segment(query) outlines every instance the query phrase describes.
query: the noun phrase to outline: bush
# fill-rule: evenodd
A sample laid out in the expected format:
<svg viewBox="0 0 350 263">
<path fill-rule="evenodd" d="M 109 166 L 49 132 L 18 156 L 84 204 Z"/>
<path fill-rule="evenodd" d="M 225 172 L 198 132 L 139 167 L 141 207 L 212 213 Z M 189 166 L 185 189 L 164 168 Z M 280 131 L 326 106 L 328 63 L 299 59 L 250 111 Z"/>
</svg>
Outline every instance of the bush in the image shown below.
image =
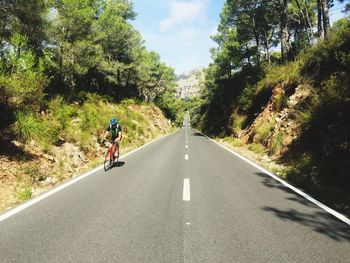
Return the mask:
<svg viewBox="0 0 350 263">
<path fill-rule="evenodd" d="M 14 108 L 16 110 L 21 109 L 38 110 L 42 99 L 44 87 L 48 84 L 48 78 L 43 74 L 44 70 L 44 64 L 42 60 L 37 58 L 31 50 L 27 46 L 27 38 L 19 34 L 15 33 L 6 48 L 1 51 L 2 58 L 0 61 L 0 103 L 5 104 L 6 106 Z M 21 49 L 21 53 L 17 51 Z"/>
<path fill-rule="evenodd" d="M 52 114 L 55 121 L 60 125 L 60 129 L 63 130 L 69 125 L 71 118 L 77 116 L 77 109 L 72 105 L 68 105 L 61 96 L 58 96 L 52 100 L 48 103 L 48 109 L 50 110 L 50 114 Z"/>
<path fill-rule="evenodd" d="M 302 59 L 297 60 L 278 67 L 273 67 L 269 68 L 267 72 L 266 77 L 259 82 L 257 88 L 257 94 L 261 92 L 264 92 L 264 90 L 268 89 L 272 90 L 277 84 L 285 82 L 289 85 L 297 84 L 303 81 L 304 79 L 300 74 L 302 67 L 304 63 Z"/>
<path fill-rule="evenodd" d="M 272 120 L 264 121 L 262 119 L 254 125 L 254 131 L 256 134 L 255 138 L 256 138 L 258 142 L 266 145 L 269 137 L 273 131 L 275 126 L 276 122 L 275 116 L 273 116 Z"/>
<path fill-rule="evenodd" d="M 18 194 L 17 194 L 19 199 L 23 201 L 25 201 L 31 198 L 32 196 L 32 190 L 30 186 L 27 186 L 23 187 L 23 188 L 19 190 Z"/>
<path fill-rule="evenodd" d="M 274 154 L 279 153 L 279 152 L 283 146 L 283 142 L 284 132 L 280 131 L 276 136 L 274 136 L 271 146 L 271 153 Z"/>
<path fill-rule="evenodd" d="M 234 147 L 240 147 L 244 146 L 244 142 L 241 139 L 237 138 L 228 137 L 223 140 L 228 143 Z"/>
<path fill-rule="evenodd" d="M 266 150 L 264 146 L 258 143 L 252 143 L 254 144 L 250 144 L 248 147 L 249 150 L 259 154 L 262 154 L 266 152 Z"/>
<path fill-rule="evenodd" d="M 245 125 L 246 120 L 246 116 L 243 116 L 236 114 L 233 116 L 233 120 L 232 127 L 233 131 L 236 135 L 240 134 L 240 133 L 244 127 Z"/>
<path fill-rule="evenodd" d="M 45 128 L 42 122 L 41 121 L 35 114 L 31 113 L 18 112 L 16 116 L 15 130 L 19 137 L 24 140 L 39 139 L 45 134 Z"/>
<path fill-rule="evenodd" d="M 256 85 L 254 85 L 248 84 L 241 93 L 239 97 L 238 98 L 238 104 L 243 112 L 246 113 L 247 113 L 252 106 L 254 97 L 256 92 Z"/>
</svg>

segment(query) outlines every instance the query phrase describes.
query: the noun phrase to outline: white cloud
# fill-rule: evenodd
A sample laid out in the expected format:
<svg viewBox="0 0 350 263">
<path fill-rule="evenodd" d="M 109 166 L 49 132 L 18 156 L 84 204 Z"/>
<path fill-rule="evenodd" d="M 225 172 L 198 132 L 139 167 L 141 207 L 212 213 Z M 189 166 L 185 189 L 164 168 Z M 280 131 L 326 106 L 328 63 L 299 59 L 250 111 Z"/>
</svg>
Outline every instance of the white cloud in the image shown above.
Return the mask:
<svg viewBox="0 0 350 263">
<path fill-rule="evenodd" d="M 180 38 L 185 41 L 189 41 L 194 40 L 197 36 L 198 35 L 196 30 L 193 28 L 185 28 L 181 31 L 180 36 Z"/>
<path fill-rule="evenodd" d="M 162 60 L 167 62 L 168 65 L 175 68 L 177 74 L 188 71 L 194 68 L 207 66 L 211 62 L 211 58 L 209 50 L 213 45 L 212 41 L 208 36 L 208 32 L 210 28 L 200 30 L 196 30 L 196 28 L 186 30 L 182 31 L 178 34 L 165 34 L 160 35 L 155 32 L 150 32 L 143 35 L 146 42 L 146 47 L 150 50 L 155 50 L 161 54 Z"/>
<path fill-rule="evenodd" d="M 189 2 L 180 2 L 175 0 L 171 2 L 171 8 L 170 15 L 165 19 L 160 22 L 160 28 L 162 31 L 166 31 L 170 29 L 174 26 L 178 24 L 192 22 L 196 20 L 198 18 L 204 13 L 204 9 L 206 1 L 207 0 L 196 0 Z"/>
</svg>

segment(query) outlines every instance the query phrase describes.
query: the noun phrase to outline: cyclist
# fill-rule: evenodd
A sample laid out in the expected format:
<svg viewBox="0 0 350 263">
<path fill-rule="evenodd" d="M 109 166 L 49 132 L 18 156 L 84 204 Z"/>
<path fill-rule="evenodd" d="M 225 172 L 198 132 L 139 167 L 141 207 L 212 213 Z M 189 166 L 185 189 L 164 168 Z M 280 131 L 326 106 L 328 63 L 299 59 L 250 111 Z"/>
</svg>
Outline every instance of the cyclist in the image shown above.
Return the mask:
<svg viewBox="0 0 350 263">
<path fill-rule="evenodd" d="M 109 132 L 111 133 L 111 139 L 110 141 L 113 145 L 114 146 L 113 151 L 115 154 L 115 158 L 118 158 L 119 156 L 119 143 L 122 139 L 122 128 L 120 124 L 119 125 L 119 120 L 116 118 L 112 118 L 108 127 L 107 128 L 103 137 L 104 142 Z"/>
</svg>

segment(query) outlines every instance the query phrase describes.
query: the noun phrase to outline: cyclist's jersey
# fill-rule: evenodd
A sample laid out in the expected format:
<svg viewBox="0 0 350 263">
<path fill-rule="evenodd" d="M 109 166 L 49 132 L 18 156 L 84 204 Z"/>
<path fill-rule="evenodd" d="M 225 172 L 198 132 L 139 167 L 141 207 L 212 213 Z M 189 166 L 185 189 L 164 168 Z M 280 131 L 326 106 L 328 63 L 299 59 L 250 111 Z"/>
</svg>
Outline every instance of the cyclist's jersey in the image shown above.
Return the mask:
<svg viewBox="0 0 350 263">
<path fill-rule="evenodd" d="M 106 131 L 111 132 L 111 140 L 115 140 L 118 136 L 118 133 L 121 132 L 122 132 L 122 128 L 120 124 L 119 125 L 118 123 L 116 128 L 112 128 L 110 124 L 107 129 L 106 130 Z"/>
</svg>

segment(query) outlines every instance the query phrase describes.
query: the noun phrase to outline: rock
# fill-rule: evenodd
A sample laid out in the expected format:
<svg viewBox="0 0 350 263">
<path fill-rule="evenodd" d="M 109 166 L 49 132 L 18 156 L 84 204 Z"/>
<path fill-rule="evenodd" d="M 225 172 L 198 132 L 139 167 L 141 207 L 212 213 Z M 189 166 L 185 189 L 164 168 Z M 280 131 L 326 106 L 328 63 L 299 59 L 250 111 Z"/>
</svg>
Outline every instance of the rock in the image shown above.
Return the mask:
<svg viewBox="0 0 350 263">
<path fill-rule="evenodd" d="M 48 160 L 53 161 L 51 162 L 55 162 L 55 158 L 54 157 L 47 154 L 43 154 L 43 157 L 47 159 Z"/>
<path fill-rule="evenodd" d="M 15 140 L 12 141 L 12 142 L 15 146 L 20 147 L 24 146 L 23 145 L 23 144 Z"/>
</svg>

